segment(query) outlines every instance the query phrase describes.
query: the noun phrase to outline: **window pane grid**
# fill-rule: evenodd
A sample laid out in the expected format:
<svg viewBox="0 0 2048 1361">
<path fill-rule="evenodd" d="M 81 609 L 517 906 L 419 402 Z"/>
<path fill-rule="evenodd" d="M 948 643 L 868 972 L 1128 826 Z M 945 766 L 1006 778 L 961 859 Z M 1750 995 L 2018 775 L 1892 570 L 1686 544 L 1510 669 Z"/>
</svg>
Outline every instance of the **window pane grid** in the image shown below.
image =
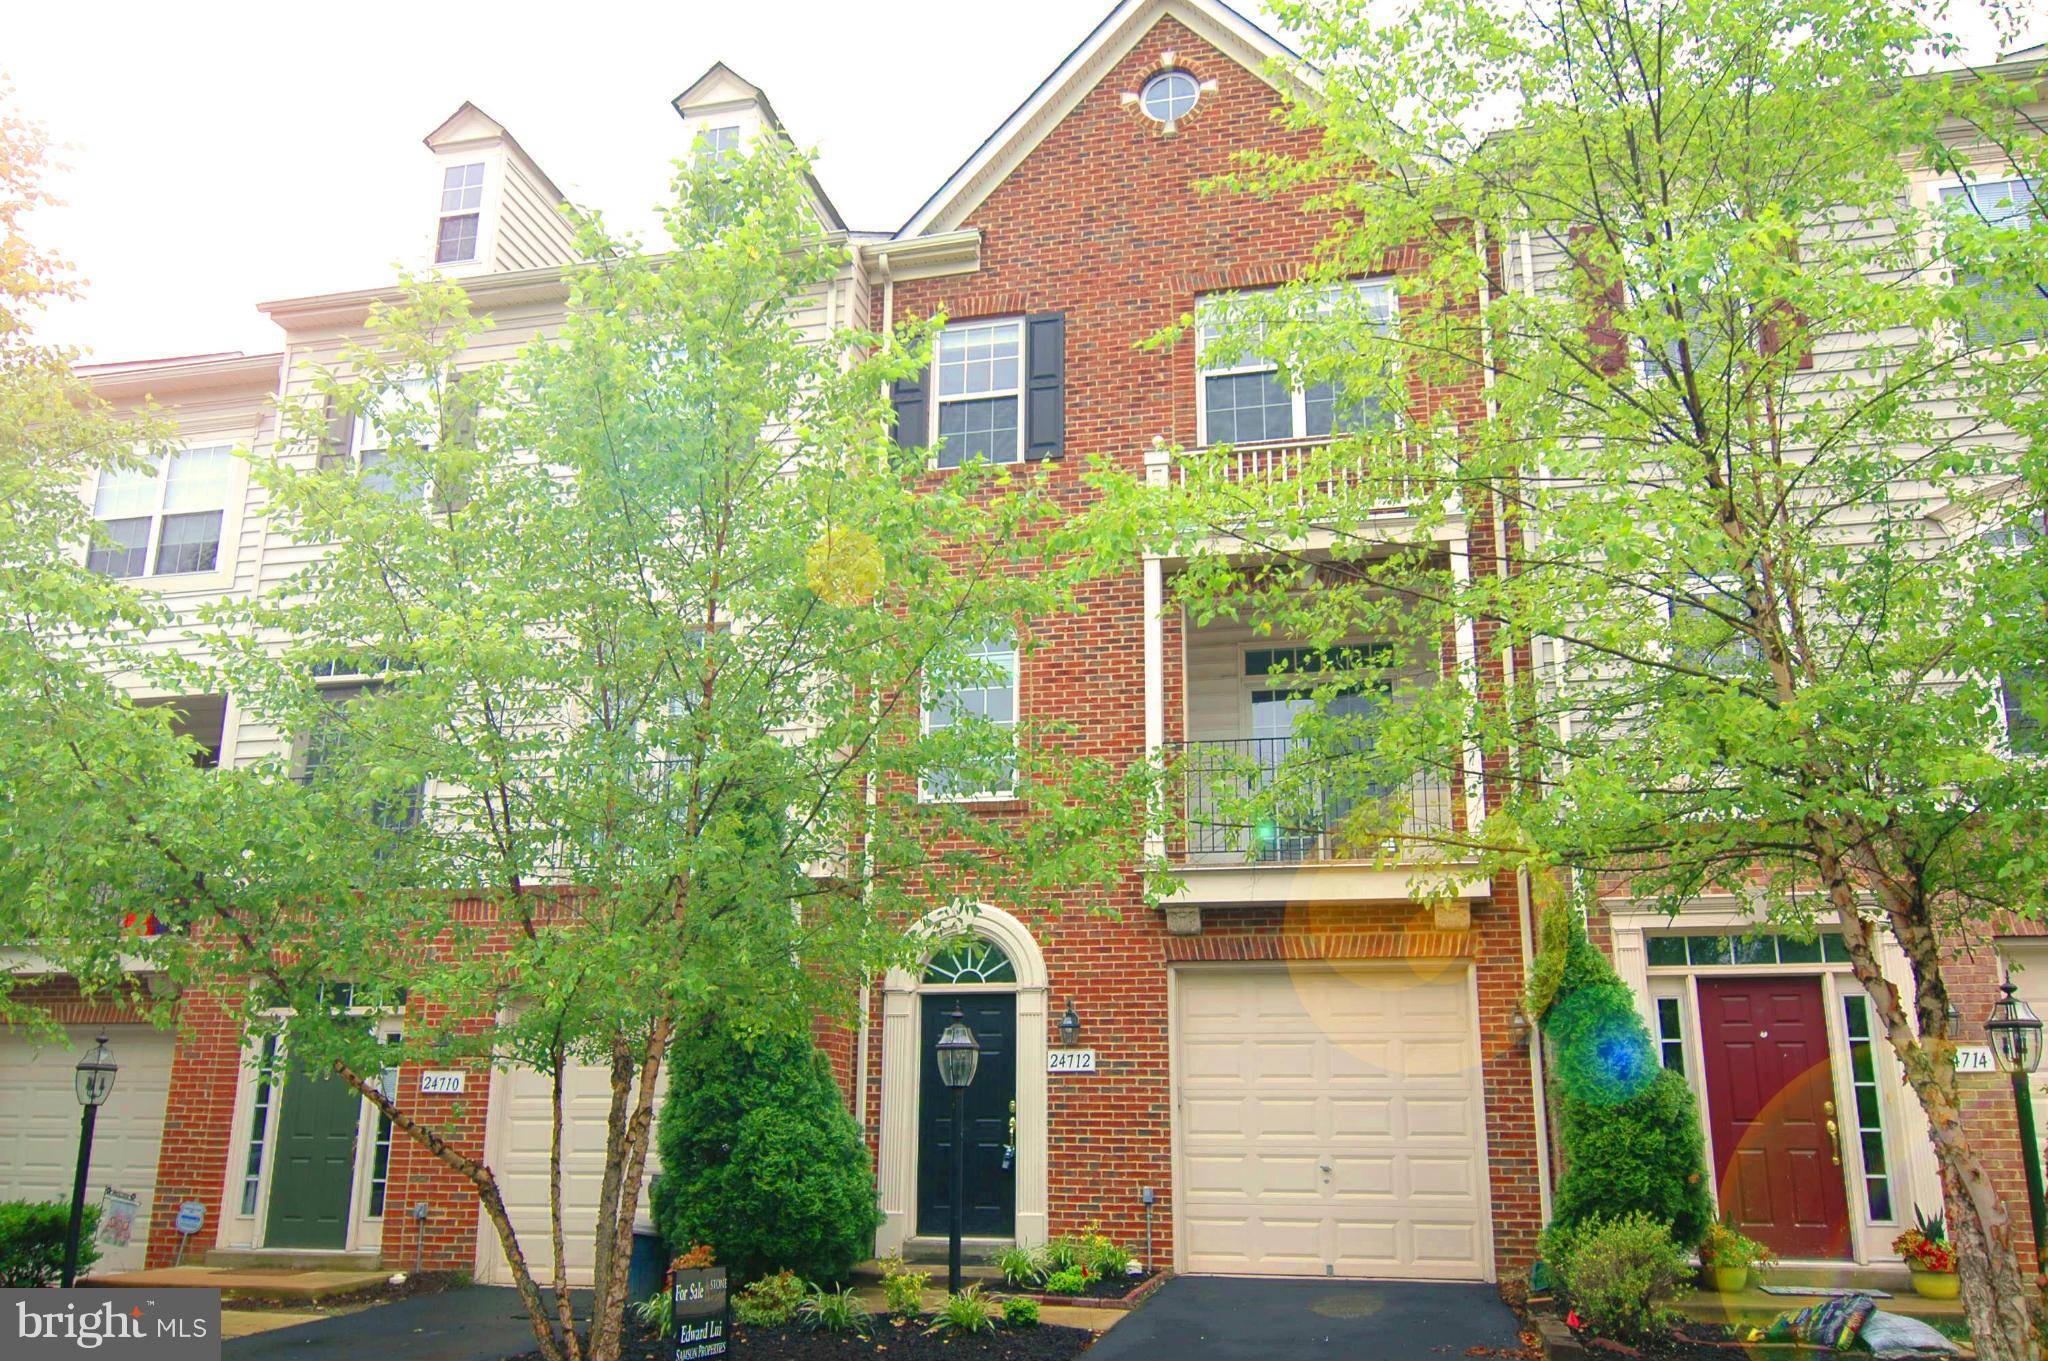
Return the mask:
<svg viewBox="0 0 2048 1361">
<path fill-rule="evenodd" d="M 1684 1074 L 1685 1064 L 1680 1004 L 1678 998 L 1665 997 L 1656 999 L 1660 1056 L 1663 1067 Z"/>
<path fill-rule="evenodd" d="M 476 255 L 478 235 L 478 214 L 470 213 L 441 218 L 436 249 L 436 263 L 458 263 L 472 261 Z"/>
<path fill-rule="evenodd" d="M 1722 932 L 1651 935 L 1645 941 L 1647 964 L 1652 967 L 1790 965 L 1824 963 L 1847 963 L 1850 955 L 1839 932 L 1822 932 L 1809 941 L 1779 933 Z"/>
<path fill-rule="evenodd" d="M 997 464 L 1021 459 L 1021 420 L 1022 323 L 1013 320 L 951 326 L 939 337 L 934 378 L 938 467 L 957 467 L 976 457 Z"/>
<path fill-rule="evenodd" d="M 445 168 L 440 210 L 444 213 L 472 211 L 480 208 L 482 187 L 485 167 L 481 162 Z"/>
<path fill-rule="evenodd" d="M 1349 399 L 1330 381 L 1289 386 L 1281 381 L 1279 359 L 1267 346 L 1263 323 L 1245 320 L 1244 294 L 1228 294 L 1199 299 L 1195 315 L 1204 443 L 1212 445 L 1307 438 L 1319 439 L 1384 427 L 1392 415 L 1377 398 Z M 1333 316 L 1363 308 L 1366 320 L 1383 330 L 1392 324 L 1395 304 L 1391 287 L 1383 281 L 1356 281 L 1324 289 L 1313 308 L 1319 315 Z M 1235 343 L 1221 349 L 1236 328 Z"/>
<path fill-rule="evenodd" d="M 275 1036 L 264 1039 L 260 1074 L 254 1098 L 251 1131 L 240 1200 L 240 1213 L 245 1216 L 255 1214 L 260 1187 L 260 1176 L 267 1137 L 272 1091 L 269 1075 L 276 1051 Z"/>
<path fill-rule="evenodd" d="M 1889 1221 L 1894 1218 L 1888 1163 L 1884 1142 L 1867 999 L 1858 995 L 1848 995 L 1843 998 L 1845 1026 L 1848 1035 L 1852 1082 L 1868 1212 L 1872 1221 Z"/>
<path fill-rule="evenodd" d="M 992 640 L 977 644 L 967 652 L 967 659 L 978 666 L 983 678 L 955 685 L 929 698 L 924 707 L 924 726 L 927 733 L 940 732 L 962 723 L 981 723 L 1004 729 L 1014 728 L 1017 715 L 1018 657 L 1014 641 Z M 924 787 L 927 798 L 947 800 L 1000 796 L 1013 790 L 1015 783 L 1015 765 L 1013 756 L 992 772 L 982 772 L 990 782 L 978 783 L 974 775 L 934 772 L 925 776 Z"/>
<path fill-rule="evenodd" d="M 87 569 L 110 577 L 126 578 L 212 571 L 217 567 L 232 456 L 228 445 L 210 445 L 175 451 L 153 468 L 123 468 L 103 471 L 96 486 L 92 508 L 99 539 L 87 548 Z"/>
</svg>

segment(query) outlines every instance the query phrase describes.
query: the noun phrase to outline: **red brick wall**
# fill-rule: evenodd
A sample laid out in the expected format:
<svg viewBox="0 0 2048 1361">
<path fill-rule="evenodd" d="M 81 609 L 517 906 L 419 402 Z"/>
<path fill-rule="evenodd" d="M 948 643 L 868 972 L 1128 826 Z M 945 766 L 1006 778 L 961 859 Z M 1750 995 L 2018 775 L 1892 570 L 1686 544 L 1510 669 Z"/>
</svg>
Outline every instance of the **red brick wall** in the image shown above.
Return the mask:
<svg viewBox="0 0 2048 1361">
<path fill-rule="evenodd" d="M 179 1238 L 173 1223 L 180 1202 L 195 1199 L 208 1207 L 207 1222 L 187 1251 L 194 1256 L 213 1245 L 219 1226 L 233 1130 L 233 1117 L 242 1050 L 240 1030 L 229 1010 L 204 994 L 188 993 L 180 1001 L 178 1041 L 173 1058 L 146 1258 L 148 1267 L 168 1265 L 178 1252 Z"/>
<path fill-rule="evenodd" d="M 1275 92 L 1170 18 L 1159 23 L 966 219 L 982 233 L 981 268 L 972 275 L 897 284 L 893 300 L 897 320 L 943 311 L 953 320 L 1054 310 L 1066 314 L 1066 459 L 1049 468 L 1054 493 L 1077 508 L 1089 497 L 1081 481 L 1089 455 L 1107 455 L 1135 474 L 1154 436 L 1189 445 L 1196 441 L 1196 377 L 1192 343 L 1143 352 L 1138 344 L 1191 311 L 1200 292 L 1281 282 L 1298 275 L 1327 229 L 1293 201 L 1196 192 L 1198 182 L 1230 171 L 1232 155 L 1251 146 L 1306 151 L 1309 142 L 1274 125 Z M 1142 1234 L 1141 1186 L 1158 1192 L 1153 1241 L 1162 1259 L 1172 1254 L 1167 972 L 1170 961 L 1199 958 L 1379 957 L 1420 944 L 1478 961 L 1497 1268 L 1506 1275 L 1527 1264 L 1539 1225 L 1526 1050 L 1510 1024 L 1521 989 L 1520 936 L 1511 880 L 1475 911 L 1470 934 L 1411 933 L 1414 906 L 1208 912 L 1202 938 L 1169 938 L 1134 872 L 1115 889 L 1105 915 L 1075 901 L 1030 919 L 1050 971 L 1053 1019 L 1072 996 L 1101 1067 L 1093 1077 L 1049 1083 L 1051 1232 L 1097 1224 L 1128 1242 Z M 1142 577 L 1135 561 L 1128 575 L 1091 588 L 1082 615 L 1038 622 L 1020 682 L 1023 710 L 1071 723 L 1075 748 L 1120 762 L 1144 756 Z M 1140 87 L 1166 49 L 1199 79 L 1218 82 L 1171 138 L 1120 97 Z M 1182 737 L 1182 621 L 1169 614 L 1166 635 L 1167 739 Z M 879 1005 L 870 1046 L 869 1124 L 879 1118 Z M 1477 401 L 1478 377 L 1445 400 Z"/>
</svg>

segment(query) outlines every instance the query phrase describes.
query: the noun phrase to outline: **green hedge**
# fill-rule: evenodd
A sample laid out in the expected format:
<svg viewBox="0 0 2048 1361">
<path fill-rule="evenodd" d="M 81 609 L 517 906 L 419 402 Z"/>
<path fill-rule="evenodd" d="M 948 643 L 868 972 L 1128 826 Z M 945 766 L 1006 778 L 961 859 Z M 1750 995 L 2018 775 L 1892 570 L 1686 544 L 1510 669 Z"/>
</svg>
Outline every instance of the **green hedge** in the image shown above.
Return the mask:
<svg viewBox="0 0 2048 1361">
<path fill-rule="evenodd" d="M 671 1053 L 671 1077 L 658 1134 L 662 1171 L 652 1190 L 654 1222 L 674 1252 L 707 1243 L 740 1282 L 787 1270 L 811 1282 L 840 1283 L 873 1251 L 873 1232 L 880 1222 L 870 1156 L 828 1067 L 807 1033 L 775 1034 L 746 1039 L 711 1021 L 677 1042 Z"/>
<path fill-rule="evenodd" d="M 39 1288 L 57 1284 L 61 1277 L 70 1213 L 69 1202 L 0 1201 L 0 1288 Z M 101 1255 L 94 1240 L 99 1217 L 99 1206 L 88 1203 L 84 1208 L 78 1266 L 82 1275 Z"/>
</svg>

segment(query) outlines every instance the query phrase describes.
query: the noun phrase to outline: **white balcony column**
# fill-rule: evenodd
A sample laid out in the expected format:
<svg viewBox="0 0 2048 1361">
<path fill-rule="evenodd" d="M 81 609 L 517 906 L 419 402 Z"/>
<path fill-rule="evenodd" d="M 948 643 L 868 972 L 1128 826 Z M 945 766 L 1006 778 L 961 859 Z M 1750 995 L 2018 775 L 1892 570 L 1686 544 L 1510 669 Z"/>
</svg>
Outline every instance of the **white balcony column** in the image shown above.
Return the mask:
<svg viewBox="0 0 2048 1361">
<path fill-rule="evenodd" d="M 1144 714 L 1146 759 L 1157 769 L 1162 769 L 1165 761 L 1164 638 L 1164 605 L 1163 560 L 1155 553 L 1147 553 L 1143 557 L 1143 615 Z M 1156 437 L 1144 456 L 1146 482 L 1154 489 L 1168 486 L 1172 453 L 1163 437 Z M 1165 859 L 1164 807 L 1154 807 L 1142 852 L 1150 863 Z"/>
<path fill-rule="evenodd" d="M 1463 762 L 1468 834 L 1476 831 L 1485 818 L 1483 750 L 1475 740 L 1464 745 Z M 1455 639 L 1456 661 L 1460 682 L 1476 701 L 1479 691 L 1476 632 L 1472 618 L 1467 614 L 1457 619 Z M 1462 523 L 1449 545 L 1452 573 L 1462 596 L 1471 579 L 1470 532 Z"/>
</svg>

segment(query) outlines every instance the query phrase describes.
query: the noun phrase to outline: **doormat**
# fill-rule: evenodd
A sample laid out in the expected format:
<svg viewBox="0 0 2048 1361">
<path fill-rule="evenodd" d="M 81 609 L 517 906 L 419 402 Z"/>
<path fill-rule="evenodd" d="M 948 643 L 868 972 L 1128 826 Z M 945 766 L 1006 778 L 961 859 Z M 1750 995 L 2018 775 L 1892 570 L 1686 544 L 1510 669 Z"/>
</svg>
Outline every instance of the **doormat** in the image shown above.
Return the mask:
<svg viewBox="0 0 2048 1361">
<path fill-rule="evenodd" d="M 1763 1293 L 1776 1296 L 1807 1296 L 1835 1298 L 1861 1294 L 1877 1299 L 1889 1299 L 1894 1297 L 1889 1292 L 1873 1288 L 1837 1287 L 1808 1287 L 1777 1285 L 1764 1285 L 1759 1287 Z"/>
</svg>

